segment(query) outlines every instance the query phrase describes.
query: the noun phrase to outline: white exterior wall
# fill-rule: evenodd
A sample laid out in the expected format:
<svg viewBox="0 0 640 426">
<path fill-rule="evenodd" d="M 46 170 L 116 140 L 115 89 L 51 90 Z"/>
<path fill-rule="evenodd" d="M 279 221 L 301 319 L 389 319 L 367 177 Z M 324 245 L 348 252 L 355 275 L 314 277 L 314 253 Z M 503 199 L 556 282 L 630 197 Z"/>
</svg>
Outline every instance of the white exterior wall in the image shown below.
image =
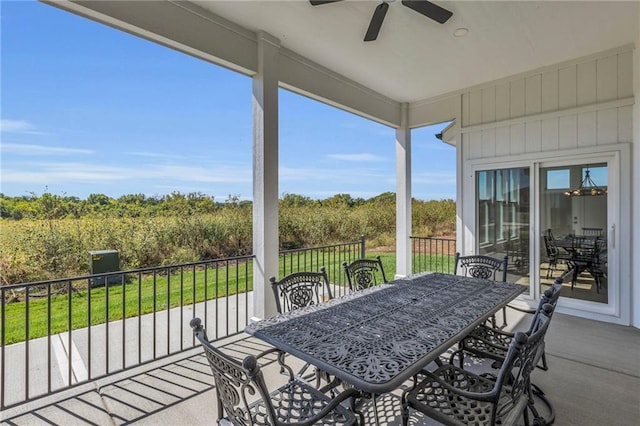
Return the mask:
<svg viewBox="0 0 640 426">
<path fill-rule="evenodd" d="M 632 166 L 630 148 L 634 139 L 632 123 L 640 118 L 634 111 L 634 62 L 633 45 L 623 47 L 500 80 L 461 92 L 460 130 L 457 138 L 459 177 L 462 181 L 458 188 L 459 214 L 461 221 L 458 236 L 458 245 L 464 253 L 475 252 L 475 219 L 474 168 L 486 164 L 490 169 L 499 164 L 532 165 L 536 162 L 577 154 L 586 154 L 598 158 L 599 153 L 614 151 L 620 167 L 619 182 L 621 192 L 619 200 L 613 200 L 619 207 L 618 227 L 616 234 L 620 263 L 619 268 L 620 293 L 613 294 L 619 301 L 619 310 L 594 318 L 615 322 L 637 324 L 640 320 L 632 317 L 632 301 L 640 291 L 640 282 L 632 276 L 631 265 L 640 264 L 640 248 L 637 237 L 631 246 L 632 217 L 631 213 L 633 186 L 630 177 L 631 169 L 639 170 L 637 155 Z"/>
</svg>

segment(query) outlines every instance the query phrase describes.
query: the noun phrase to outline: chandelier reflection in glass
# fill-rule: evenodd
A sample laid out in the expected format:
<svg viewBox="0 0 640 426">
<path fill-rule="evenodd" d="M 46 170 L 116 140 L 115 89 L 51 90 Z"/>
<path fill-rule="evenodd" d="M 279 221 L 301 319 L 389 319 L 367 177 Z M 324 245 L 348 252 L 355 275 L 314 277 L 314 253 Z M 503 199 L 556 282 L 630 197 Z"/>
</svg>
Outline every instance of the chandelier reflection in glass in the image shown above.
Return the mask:
<svg viewBox="0 0 640 426">
<path fill-rule="evenodd" d="M 597 186 L 590 176 L 590 170 L 587 168 L 585 171 L 585 175 L 579 187 L 575 189 L 566 191 L 565 190 L 564 194 L 570 197 L 581 196 L 595 196 L 607 194 L 607 189 L 603 189 Z"/>
</svg>

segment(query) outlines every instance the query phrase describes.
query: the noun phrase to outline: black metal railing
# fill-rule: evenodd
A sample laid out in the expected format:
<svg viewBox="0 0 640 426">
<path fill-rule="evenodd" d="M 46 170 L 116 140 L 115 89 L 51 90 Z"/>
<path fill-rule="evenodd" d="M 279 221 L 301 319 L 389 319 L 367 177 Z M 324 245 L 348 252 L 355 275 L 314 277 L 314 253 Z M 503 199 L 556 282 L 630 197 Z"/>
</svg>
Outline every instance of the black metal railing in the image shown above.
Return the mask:
<svg viewBox="0 0 640 426">
<path fill-rule="evenodd" d="M 211 338 L 217 339 L 241 332 L 249 322 L 252 300 L 248 292 L 252 290 L 253 272 L 253 256 L 243 256 L 176 265 L 100 274 L 0 287 L 0 409 L 5 409 L 53 393 L 157 360 L 195 346 L 195 341 L 188 322 L 195 316 L 202 318 Z"/>
<path fill-rule="evenodd" d="M 30 283 L 0 286 L 0 409 L 7 409 L 32 400 L 164 358 L 195 346 L 195 341 L 188 322 L 195 316 L 201 317 L 211 339 L 219 339 L 242 332 L 250 320 L 253 307 L 252 292 L 254 256 L 242 256 L 175 265 L 99 274 Z M 279 277 L 298 271 L 317 271 L 323 266 L 327 269 L 334 297 L 348 292 L 342 263 L 365 257 L 365 238 L 356 241 L 302 249 L 284 250 L 279 253 Z M 453 272 L 454 239 L 412 237 L 414 274 L 426 271 Z"/>
<path fill-rule="evenodd" d="M 315 247 L 286 250 L 280 251 L 280 264 L 279 269 L 280 277 L 296 272 L 303 271 L 319 271 L 323 265 L 326 269 L 331 287 L 332 295 L 335 297 L 345 294 L 348 289 L 342 263 L 345 262 L 349 263 L 360 258 L 365 258 L 366 253 L 365 248 L 365 237 L 361 236 L 359 240 L 350 242 Z"/>
<path fill-rule="evenodd" d="M 456 250 L 456 240 L 448 238 L 422 237 L 411 236 L 412 248 L 412 273 L 431 272 L 453 273 L 454 269 L 454 258 Z"/>
</svg>

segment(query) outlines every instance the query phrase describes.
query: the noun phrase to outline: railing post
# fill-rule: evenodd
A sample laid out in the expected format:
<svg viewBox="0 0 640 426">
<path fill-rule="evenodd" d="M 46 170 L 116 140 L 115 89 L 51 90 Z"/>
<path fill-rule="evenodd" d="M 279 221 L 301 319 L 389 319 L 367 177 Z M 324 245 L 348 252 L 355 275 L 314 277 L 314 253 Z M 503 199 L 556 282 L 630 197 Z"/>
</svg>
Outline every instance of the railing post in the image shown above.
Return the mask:
<svg viewBox="0 0 640 426">
<path fill-rule="evenodd" d="M 361 235 L 360 240 L 360 245 L 361 245 L 360 249 L 361 253 L 360 254 L 360 258 L 364 259 L 366 257 L 366 253 L 365 236 L 363 235 Z"/>
</svg>

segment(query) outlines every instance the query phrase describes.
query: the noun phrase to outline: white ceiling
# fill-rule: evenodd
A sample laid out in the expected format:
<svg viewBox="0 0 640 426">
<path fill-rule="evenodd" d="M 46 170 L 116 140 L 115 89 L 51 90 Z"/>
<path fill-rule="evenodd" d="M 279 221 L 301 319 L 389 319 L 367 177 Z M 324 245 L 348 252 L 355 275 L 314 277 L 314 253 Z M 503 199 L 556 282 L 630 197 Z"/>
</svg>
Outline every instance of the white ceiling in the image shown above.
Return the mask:
<svg viewBox="0 0 640 426">
<path fill-rule="evenodd" d="M 405 7 L 398 1 L 392 2 L 377 41 L 363 42 L 370 18 L 379 1 L 349 0 L 314 7 L 306 0 L 272 1 L 225 1 L 195 0 L 196 4 L 251 31 L 264 31 L 280 39 L 281 45 L 390 98 L 402 102 L 414 102 L 533 69 L 632 43 L 636 40 L 638 27 L 638 3 L 634 1 L 619 2 L 607 1 L 592 2 L 574 1 L 438 1 L 434 2 L 454 12 L 453 17 L 443 26 Z M 469 28 L 469 34 L 459 39 L 453 35 L 454 30 L 461 27 Z"/>
</svg>

